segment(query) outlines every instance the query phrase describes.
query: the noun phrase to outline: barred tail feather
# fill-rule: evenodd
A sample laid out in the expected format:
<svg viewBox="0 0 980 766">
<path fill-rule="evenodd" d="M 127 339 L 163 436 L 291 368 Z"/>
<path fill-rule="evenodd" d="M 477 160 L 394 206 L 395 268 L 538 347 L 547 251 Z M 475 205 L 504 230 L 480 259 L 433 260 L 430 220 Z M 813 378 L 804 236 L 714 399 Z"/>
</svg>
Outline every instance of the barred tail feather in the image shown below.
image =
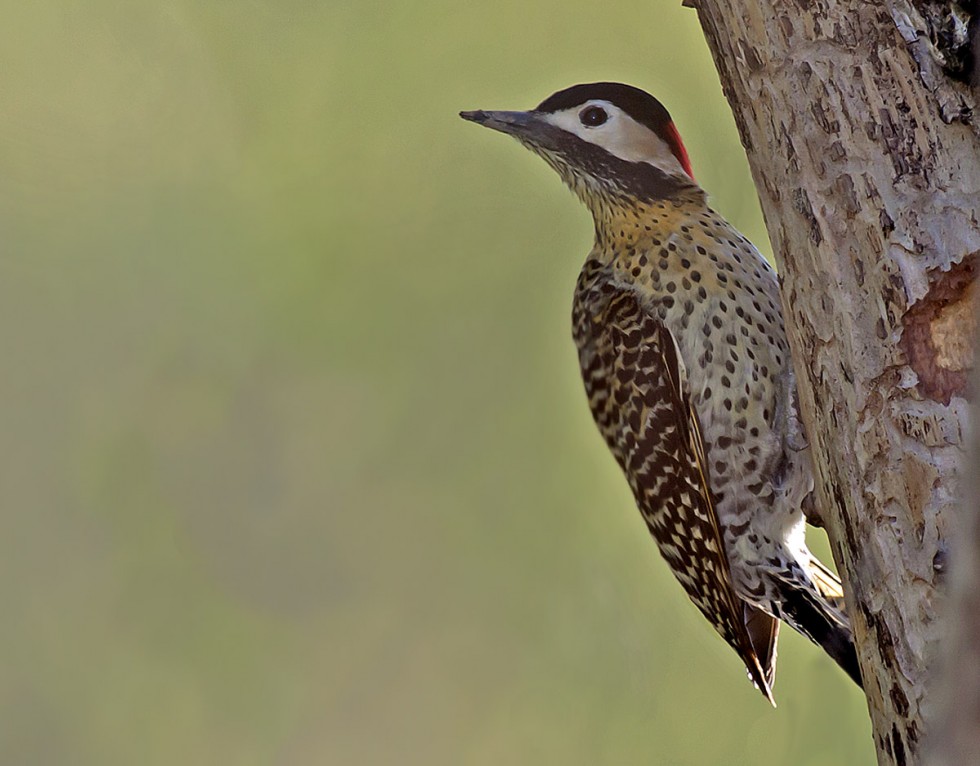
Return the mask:
<svg viewBox="0 0 980 766">
<path fill-rule="evenodd" d="M 832 571 L 811 555 L 809 573 L 822 596 L 827 599 L 842 607 L 844 596 L 843 587 L 840 578 Z"/>
</svg>

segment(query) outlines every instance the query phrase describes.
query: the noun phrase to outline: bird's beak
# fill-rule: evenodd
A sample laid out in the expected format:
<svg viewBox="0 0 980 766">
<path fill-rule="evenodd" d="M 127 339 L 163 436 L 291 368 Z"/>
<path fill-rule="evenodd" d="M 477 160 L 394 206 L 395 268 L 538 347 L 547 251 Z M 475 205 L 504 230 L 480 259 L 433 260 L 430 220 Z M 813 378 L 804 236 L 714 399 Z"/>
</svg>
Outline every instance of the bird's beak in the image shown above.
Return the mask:
<svg viewBox="0 0 980 766">
<path fill-rule="evenodd" d="M 507 134 L 522 137 L 528 136 L 537 132 L 546 125 L 535 112 L 525 111 L 491 111 L 477 110 L 460 112 L 460 117 L 464 119 Z"/>
</svg>

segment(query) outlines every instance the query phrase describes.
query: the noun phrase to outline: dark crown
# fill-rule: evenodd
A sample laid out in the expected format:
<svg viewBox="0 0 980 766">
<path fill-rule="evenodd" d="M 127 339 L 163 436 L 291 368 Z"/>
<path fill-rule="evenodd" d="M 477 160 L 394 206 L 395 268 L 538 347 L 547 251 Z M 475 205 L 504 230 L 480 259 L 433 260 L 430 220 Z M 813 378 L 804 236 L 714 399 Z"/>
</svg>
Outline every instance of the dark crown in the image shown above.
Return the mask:
<svg viewBox="0 0 980 766">
<path fill-rule="evenodd" d="M 671 122 L 671 118 L 665 107 L 654 97 L 640 89 L 626 84 L 607 82 L 599 82 L 576 85 L 560 91 L 552 95 L 539 104 L 535 111 L 551 113 L 575 107 L 592 100 L 604 100 L 620 108 L 636 121 L 648 127 L 664 140 L 669 142 L 670 138 L 666 133 L 667 127 Z"/>
</svg>

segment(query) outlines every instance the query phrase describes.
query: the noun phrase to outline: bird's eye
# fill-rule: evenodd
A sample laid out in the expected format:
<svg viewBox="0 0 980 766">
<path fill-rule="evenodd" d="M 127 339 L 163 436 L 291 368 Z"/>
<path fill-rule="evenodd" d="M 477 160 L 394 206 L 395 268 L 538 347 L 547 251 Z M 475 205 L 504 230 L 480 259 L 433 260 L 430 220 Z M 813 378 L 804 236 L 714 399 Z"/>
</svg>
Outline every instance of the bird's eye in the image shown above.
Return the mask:
<svg viewBox="0 0 980 766">
<path fill-rule="evenodd" d="M 608 115 L 606 111 L 600 107 L 596 106 L 590 106 L 582 111 L 579 116 L 582 124 L 587 127 L 595 127 L 603 124 L 608 120 Z"/>
</svg>

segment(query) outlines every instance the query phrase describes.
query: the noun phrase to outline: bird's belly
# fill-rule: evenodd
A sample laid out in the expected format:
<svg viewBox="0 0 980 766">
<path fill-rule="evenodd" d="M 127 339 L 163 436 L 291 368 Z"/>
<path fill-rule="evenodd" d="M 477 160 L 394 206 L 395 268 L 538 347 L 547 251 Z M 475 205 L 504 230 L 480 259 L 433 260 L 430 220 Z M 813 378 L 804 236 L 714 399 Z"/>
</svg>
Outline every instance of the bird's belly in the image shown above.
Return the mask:
<svg viewBox="0 0 980 766">
<path fill-rule="evenodd" d="M 692 404 L 698 415 L 706 452 L 708 481 L 731 554 L 740 561 L 758 554 L 760 541 L 792 541 L 802 536 L 801 494 L 791 488 L 813 485 L 806 466 L 807 454 L 793 453 L 787 446 L 789 399 L 788 358 L 776 357 L 778 351 L 752 333 L 743 333 L 738 320 L 714 328 L 710 305 L 690 315 L 686 326 L 673 328 L 685 364 Z M 665 319 L 670 326 L 678 319 L 669 315 Z M 701 331 L 705 326 L 715 332 Z"/>
</svg>

